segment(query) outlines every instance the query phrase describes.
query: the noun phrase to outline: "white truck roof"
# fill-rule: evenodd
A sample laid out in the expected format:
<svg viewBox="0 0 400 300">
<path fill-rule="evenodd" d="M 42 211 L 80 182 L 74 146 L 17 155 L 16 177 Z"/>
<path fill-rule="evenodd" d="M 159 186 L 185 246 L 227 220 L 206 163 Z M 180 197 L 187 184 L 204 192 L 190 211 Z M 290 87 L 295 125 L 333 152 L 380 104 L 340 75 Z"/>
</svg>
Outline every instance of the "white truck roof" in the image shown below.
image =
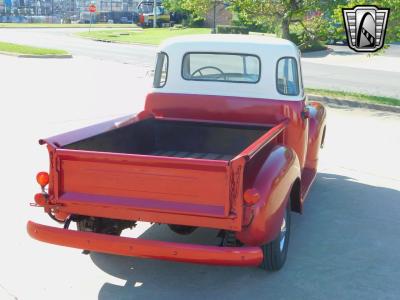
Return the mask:
<svg viewBox="0 0 400 300">
<path fill-rule="evenodd" d="M 254 53 L 260 53 L 261 48 L 270 48 L 272 45 L 275 49 L 280 46 L 281 49 L 287 49 L 288 53 L 297 53 L 297 47 L 291 41 L 279 38 L 267 36 L 259 35 L 228 34 L 203 34 L 201 35 L 194 35 L 182 36 L 169 39 L 160 46 L 160 49 L 164 49 L 164 51 L 172 51 L 181 49 L 183 45 L 189 48 L 195 47 L 193 48 L 213 47 L 217 46 L 219 48 L 232 51 L 232 46 L 238 47 L 238 49 L 251 47 L 255 50 Z M 259 49 L 254 49 L 255 47 Z"/>
<path fill-rule="evenodd" d="M 280 59 L 284 57 L 291 57 L 296 60 L 298 68 L 298 76 L 301 82 L 300 58 L 300 54 L 296 45 L 287 40 L 278 38 L 259 35 L 213 34 L 207 34 L 205 35 L 195 35 L 178 37 L 169 39 L 159 46 L 159 52 L 163 52 L 167 54 L 168 58 L 168 74 L 166 84 L 160 88 L 153 88 L 153 92 L 162 93 L 174 93 L 197 94 L 262 98 L 297 101 L 303 99 L 303 90 L 296 96 L 283 95 L 277 91 L 276 84 L 276 76 L 277 64 Z M 261 72 L 259 81 L 255 83 L 212 81 L 199 81 L 185 80 L 182 76 L 182 67 L 183 57 L 188 53 L 205 53 L 250 54 L 258 57 L 261 64 Z M 300 81 L 300 89 L 302 89 L 302 85 Z"/>
</svg>

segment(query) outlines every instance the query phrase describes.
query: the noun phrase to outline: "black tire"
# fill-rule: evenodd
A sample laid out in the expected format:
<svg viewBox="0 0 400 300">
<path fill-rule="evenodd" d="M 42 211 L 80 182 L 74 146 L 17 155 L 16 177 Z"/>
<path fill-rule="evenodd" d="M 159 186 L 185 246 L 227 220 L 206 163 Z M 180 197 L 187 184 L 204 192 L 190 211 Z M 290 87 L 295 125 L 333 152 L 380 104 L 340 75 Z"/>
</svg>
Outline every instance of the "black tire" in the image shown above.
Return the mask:
<svg viewBox="0 0 400 300">
<path fill-rule="evenodd" d="M 190 226 L 176 225 L 172 224 L 168 224 L 169 228 L 174 232 L 181 235 L 188 235 L 194 232 L 197 228 L 197 227 Z"/>
<path fill-rule="evenodd" d="M 77 229 L 80 231 L 85 231 L 97 233 L 108 234 L 118 236 L 120 236 L 123 230 L 132 226 L 133 226 L 134 222 L 125 221 L 111 220 L 113 219 L 98 218 L 86 217 L 81 219 L 77 221 Z"/>
<path fill-rule="evenodd" d="M 268 271 L 277 271 L 281 269 L 285 263 L 287 256 L 290 234 L 290 226 L 291 222 L 290 211 L 290 198 L 288 204 L 286 208 L 284 216 L 282 220 L 281 230 L 278 235 L 274 240 L 269 243 L 262 246 L 263 254 L 264 256 L 263 261 L 260 267 Z M 285 229 L 283 232 L 283 225 L 285 225 Z"/>
</svg>

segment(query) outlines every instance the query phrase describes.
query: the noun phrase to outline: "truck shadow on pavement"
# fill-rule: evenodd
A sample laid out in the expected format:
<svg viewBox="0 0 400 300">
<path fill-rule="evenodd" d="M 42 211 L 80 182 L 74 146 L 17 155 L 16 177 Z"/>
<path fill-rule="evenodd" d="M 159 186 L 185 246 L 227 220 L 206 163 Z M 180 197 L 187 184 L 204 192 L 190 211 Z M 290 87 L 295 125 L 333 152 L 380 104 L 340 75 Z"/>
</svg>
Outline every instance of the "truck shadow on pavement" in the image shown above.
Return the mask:
<svg viewBox="0 0 400 300">
<path fill-rule="evenodd" d="M 280 272 L 269 273 L 257 268 L 223 267 L 180 263 L 92 253 L 90 258 L 103 271 L 126 282 L 121 286 L 105 282 L 99 292 L 99 299 L 211 299 L 282 299 L 357 299 L 396 298 L 400 293 L 400 289 L 396 278 L 400 278 L 400 257 L 398 253 L 400 242 L 398 235 L 400 228 L 400 190 L 372 186 L 357 182 L 350 178 L 334 174 L 319 173 L 306 202 L 303 215 L 293 214 L 291 238 L 287 263 Z M 172 232 L 164 225 L 154 225 L 141 236 L 142 238 L 197 243 L 219 242 L 215 237 L 217 231 L 204 229 L 198 230 L 192 236 L 182 237 Z"/>
</svg>

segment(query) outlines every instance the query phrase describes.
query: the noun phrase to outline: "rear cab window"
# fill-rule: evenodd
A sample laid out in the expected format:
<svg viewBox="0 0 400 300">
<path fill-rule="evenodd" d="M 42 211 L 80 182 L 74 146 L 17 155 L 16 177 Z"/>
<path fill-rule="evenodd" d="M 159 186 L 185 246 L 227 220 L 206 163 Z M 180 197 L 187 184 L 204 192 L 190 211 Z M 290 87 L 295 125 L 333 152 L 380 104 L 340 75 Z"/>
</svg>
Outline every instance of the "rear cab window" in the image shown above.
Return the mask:
<svg viewBox="0 0 400 300">
<path fill-rule="evenodd" d="M 185 53 L 182 64 L 182 76 L 185 80 L 206 81 L 230 82 L 241 83 L 256 83 L 260 80 L 261 66 L 260 60 L 257 56 L 248 54 L 215 53 L 200 53 L 195 52 L 191 53 Z"/>
<path fill-rule="evenodd" d="M 277 90 L 280 94 L 290 96 L 295 96 L 299 95 L 300 91 L 299 82 L 299 73 L 296 59 L 293 57 L 283 57 L 278 60 L 276 71 L 276 84 Z"/>
</svg>

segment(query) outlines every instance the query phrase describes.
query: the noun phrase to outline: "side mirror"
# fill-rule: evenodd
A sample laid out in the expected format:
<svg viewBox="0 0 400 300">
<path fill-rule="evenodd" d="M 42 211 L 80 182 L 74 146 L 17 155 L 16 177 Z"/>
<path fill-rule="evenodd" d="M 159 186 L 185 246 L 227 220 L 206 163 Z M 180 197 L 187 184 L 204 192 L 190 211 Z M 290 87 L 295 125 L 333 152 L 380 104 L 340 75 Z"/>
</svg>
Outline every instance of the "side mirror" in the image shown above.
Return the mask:
<svg viewBox="0 0 400 300">
<path fill-rule="evenodd" d="M 308 106 L 305 106 L 303 110 L 302 115 L 303 119 L 309 119 L 310 117 L 310 111 Z"/>
</svg>

